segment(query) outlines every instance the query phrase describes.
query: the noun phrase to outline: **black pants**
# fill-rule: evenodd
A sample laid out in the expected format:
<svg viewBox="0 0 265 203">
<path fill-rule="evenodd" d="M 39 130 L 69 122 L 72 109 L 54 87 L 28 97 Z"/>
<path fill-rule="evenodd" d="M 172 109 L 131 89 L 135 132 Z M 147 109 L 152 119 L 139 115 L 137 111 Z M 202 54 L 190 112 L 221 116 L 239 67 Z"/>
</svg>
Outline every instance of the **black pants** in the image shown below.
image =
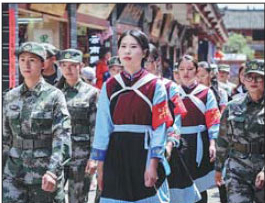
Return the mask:
<svg viewBox="0 0 265 203">
<path fill-rule="evenodd" d="M 196 203 L 207 203 L 208 199 L 207 191 L 203 191 L 201 194 L 202 199 Z"/>
<path fill-rule="evenodd" d="M 227 196 L 225 184 L 224 184 L 219 187 L 217 188 L 219 189 L 220 201 L 222 203 L 227 203 Z"/>
</svg>

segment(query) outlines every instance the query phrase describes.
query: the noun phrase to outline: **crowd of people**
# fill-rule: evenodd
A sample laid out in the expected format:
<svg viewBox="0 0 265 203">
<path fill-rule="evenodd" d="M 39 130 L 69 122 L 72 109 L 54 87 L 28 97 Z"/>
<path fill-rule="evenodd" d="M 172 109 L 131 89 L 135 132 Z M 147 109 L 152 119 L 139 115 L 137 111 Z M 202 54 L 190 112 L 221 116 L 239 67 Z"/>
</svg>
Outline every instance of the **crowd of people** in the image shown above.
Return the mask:
<svg viewBox="0 0 265 203">
<path fill-rule="evenodd" d="M 241 66 L 238 73 L 238 85 L 229 82 L 230 66 L 225 64 L 210 64 L 206 61 L 197 61 L 193 56 L 185 54 L 174 65 L 173 71 L 170 67 L 162 68 L 168 61 L 164 60 L 158 48 L 149 42 L 148 37 L 140 30 L 127 30 L 118 39 L 118 56 L 111 56 L 110 49 L 102 49 L 96 71 L 90 67 L 84 67 L 82 51 L 72 48 L 60 51 L 50 44 L 27 42 L 21 45 L 17 53 L 19 67 L 23 80 L 22 84 L 6 93 L 3 104 L 3 203 L 65 203 L 65 187 L 68 190 L 68 203 L 87 203 L 92 178 L 96 173 L 97 181 L 96 199 L 90 201 L 104 203 L 146 203 L 208 203 L 207 190 L 218 185 L 221 203 L 264 203 L 264 60 L 255 60 L 249 61 Z"/>
</svg>

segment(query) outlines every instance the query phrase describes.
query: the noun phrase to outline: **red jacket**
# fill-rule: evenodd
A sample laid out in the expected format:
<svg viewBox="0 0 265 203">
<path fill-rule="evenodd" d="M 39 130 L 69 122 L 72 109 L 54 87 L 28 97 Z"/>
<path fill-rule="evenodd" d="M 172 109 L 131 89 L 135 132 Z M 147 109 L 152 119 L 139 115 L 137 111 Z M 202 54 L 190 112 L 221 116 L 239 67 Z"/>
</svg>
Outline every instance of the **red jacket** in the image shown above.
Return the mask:
<svg viewBox="0 0 265 203">
<path fill-rule="evenodd" d="M 103 80 L 104 73 L 108 71 L 108 67 L 106 61 L 107 60 L 102 59 L 100 60 L 99 61 L 96 66 L 96 79 L 97 77 L 96 83 L 96 87 L 100 89 L 101 89 L 104 81 Z"/>
</svg>

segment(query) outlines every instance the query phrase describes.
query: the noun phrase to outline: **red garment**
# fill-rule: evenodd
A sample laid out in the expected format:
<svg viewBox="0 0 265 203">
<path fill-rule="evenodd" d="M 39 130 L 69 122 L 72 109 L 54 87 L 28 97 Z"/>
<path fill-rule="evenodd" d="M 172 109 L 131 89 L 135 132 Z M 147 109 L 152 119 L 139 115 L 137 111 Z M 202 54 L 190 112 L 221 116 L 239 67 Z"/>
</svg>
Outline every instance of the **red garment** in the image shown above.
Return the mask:
<svg viewBox="0 0 265 203">
<path fill-rule="evenodd" d="M 102 59 L 100 60 L 99 61 L 96 66 L 96 79 L 97 77 L 96 83 L 96 87 L 100 89 L 101 89 L 104 81 L 103 80 L 104 73 L 108 71 L 108 68 L 106 60 Z"/>
</svg>

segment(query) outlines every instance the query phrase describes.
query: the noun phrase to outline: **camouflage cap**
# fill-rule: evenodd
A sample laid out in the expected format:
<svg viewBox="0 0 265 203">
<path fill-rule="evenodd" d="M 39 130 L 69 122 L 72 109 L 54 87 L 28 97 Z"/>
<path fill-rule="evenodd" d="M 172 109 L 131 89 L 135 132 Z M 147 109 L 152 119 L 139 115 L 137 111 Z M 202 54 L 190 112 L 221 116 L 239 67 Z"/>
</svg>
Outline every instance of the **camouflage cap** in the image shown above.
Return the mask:
<svg viewBox="0 0 265 203">
<path fill-rule="evenodd" d="M 219 64 L 218 67 L 218 71 L 221 71 L 228 72 L 229 74 L 230 70 L 230 66 L 226 64 Z"/>
<path fill-rule="evenodd" d="M 115 66 L 113 65 L 119 66 L 123 66 L 120 61 L 119 57 L 118 56 L 114 56 L 110 58 L 107 62 L 108 67 Z"/>
<path fill-rule="evenodd" d="M 214 72 L 216 75 L 218 72 L 218 68 L 217 64 L 210 64 L 210 65 L 212 72 Z"/>
<path fill-rule="evenodd" d="M 82 63 L 83 54 L 80 50 L 74 49 L 67 49 L 62 51 L 61 52 L 59 58 L 59 62 L 67 61 L 70 62 L 78 63 Z"/>
<path fill-rule="evenodd" d="M 257 60 L 252 60 L 246 63 L 246 66 L 245 75 L 249 73 L 256 73 L 262 75 L 264 75 L 264 60 L 259 60 L 255 59 Z"/>
<path fill-rule="evenodd" d="M 174 65 L 173 71 L 176 72 L 180 71 L 178 69 L 178 63 L 177 61 Z"/>
<path fill-rule="evenodd" d="M 52 56 L 56 56 L 59 50 L 54 46 L 52 44 L 46 43 L 42 43 L 42 44 L 46 50 L 47 54 L 47 58 L 51 57 Z"/>
<path fill-rule="evenodd" d="M 47 57 L 46 51 L 43 45 L 39 43 L 35 42 L 26 42 L 22 44 L 16 52 L 16 53 L 18 57 L 21 53 L 26 52 L 31 53 L 41 58 L 42 61 L 46 60 L 46 55 Z"/>
<path fill-rule="evenodd" d="M 198 63 L 198 67 L 201 67 L 205 69 L 210 71 L 211 69 L 212 71 L 211 67 L 208 62 L 204 61 L 202 61 Z"/>
</svg>

